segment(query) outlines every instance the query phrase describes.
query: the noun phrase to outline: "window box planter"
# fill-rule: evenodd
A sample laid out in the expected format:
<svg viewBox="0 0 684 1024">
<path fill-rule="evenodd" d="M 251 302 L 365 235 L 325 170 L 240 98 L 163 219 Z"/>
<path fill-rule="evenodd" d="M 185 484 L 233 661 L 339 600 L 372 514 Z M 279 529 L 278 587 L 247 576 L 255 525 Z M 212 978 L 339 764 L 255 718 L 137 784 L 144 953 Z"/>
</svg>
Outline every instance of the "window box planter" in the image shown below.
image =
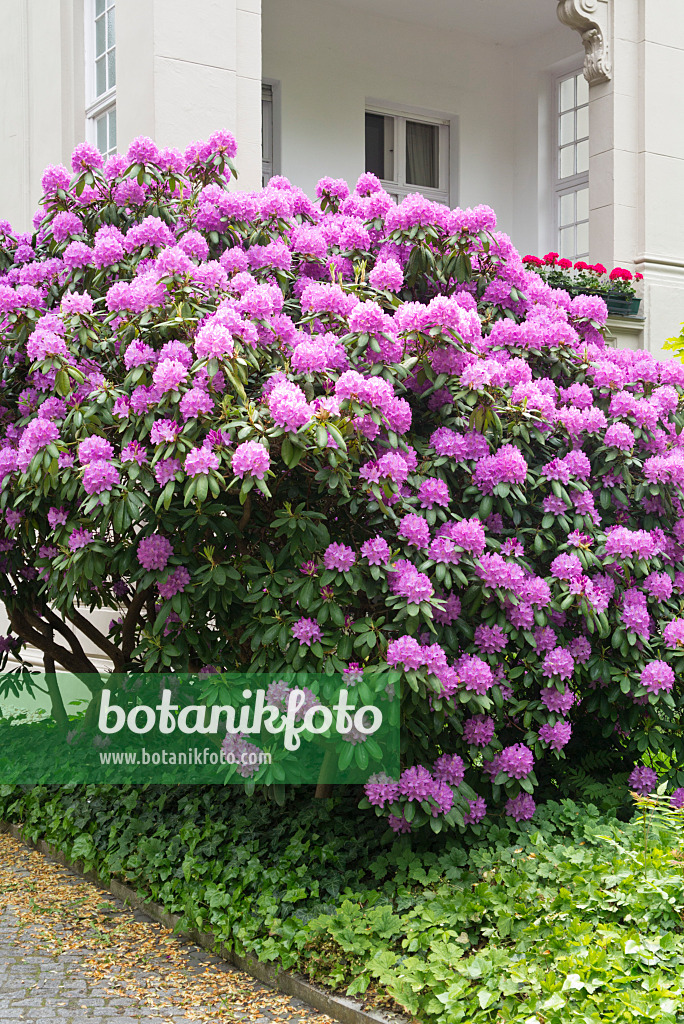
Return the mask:
<svg viewBox="0 0 684 1024">
<path fill-rule="evenodd" d="M 609 314 L 621 316 L 637 316 L 642 299 L 618 294 L 608 294 L 606 297 Z"/>
</svg>

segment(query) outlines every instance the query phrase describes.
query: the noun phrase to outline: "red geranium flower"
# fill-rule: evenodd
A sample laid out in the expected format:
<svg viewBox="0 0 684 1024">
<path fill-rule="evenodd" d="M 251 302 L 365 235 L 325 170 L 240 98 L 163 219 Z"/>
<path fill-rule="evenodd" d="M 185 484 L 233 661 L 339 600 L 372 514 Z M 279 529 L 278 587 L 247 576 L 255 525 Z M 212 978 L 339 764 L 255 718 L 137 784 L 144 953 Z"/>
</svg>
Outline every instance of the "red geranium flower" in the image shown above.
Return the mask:
<svg viewBox="0 0 684 1024">
<path fill-rule="evenodd" d="M 545 254 L 543 258 L 544 263 L 548 265 L 555 265 L 558 258 L 559 254 L 555 252 L 550 252 Z"/>
</svg>

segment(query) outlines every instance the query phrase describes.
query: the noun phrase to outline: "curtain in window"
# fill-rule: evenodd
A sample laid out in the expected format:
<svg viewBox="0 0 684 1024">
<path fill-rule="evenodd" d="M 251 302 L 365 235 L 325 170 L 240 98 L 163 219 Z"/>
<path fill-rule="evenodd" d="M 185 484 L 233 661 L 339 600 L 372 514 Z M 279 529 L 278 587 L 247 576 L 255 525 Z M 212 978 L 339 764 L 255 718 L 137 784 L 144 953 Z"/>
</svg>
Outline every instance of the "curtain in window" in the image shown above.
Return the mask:
<svg viewBox="0 0 684 1024">
<path fill-rule="evenodd" d="M 406 120 L 406 182 L 417 186 L 439 188 L 438 153 L 438 126 Z"/>
</svg>

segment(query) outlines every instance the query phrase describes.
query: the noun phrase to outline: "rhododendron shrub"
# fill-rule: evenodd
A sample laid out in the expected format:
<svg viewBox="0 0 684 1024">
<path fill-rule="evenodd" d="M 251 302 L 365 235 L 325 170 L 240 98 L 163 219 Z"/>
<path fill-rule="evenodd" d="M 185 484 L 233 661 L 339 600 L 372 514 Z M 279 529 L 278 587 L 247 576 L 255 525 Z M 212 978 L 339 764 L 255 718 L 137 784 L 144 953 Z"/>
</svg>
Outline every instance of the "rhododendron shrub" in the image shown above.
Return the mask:
<svg viewBox="0 0 684 1024">
<path fill-rule="evenodd" d="M 342 672 L 363 703 L 378 680 L 402 700 L 404 769 L 399 779 L 373 778 L 364 799 L 400 833 L 429 822 L 433 827 L 475 825 L 493 811 L 524 821 L 534 815 L 534 788 L 549 781 L 566 754 L 613 746 L 631 768 L 653 750 L 680 757 L 684 628 L 684 454 L 681 443 L 684 366 L 605 347 L 603 299 L 556 292 L 525 266 L 487 207 L 452 211 L 415 194 L 396 206 L 371 173 L 362 175 L 353 192 L 337 179 L 322 179 L 314 202 L 282 177 L 255 194 L 228 190 L 235 142 L 224 132 L 180 155 L 142 139 L 106 163 L 88 145 L 77 148 L 71 169 L 50 167 L 34 233 L 16 236 L 2 225 L 0 436 L 0 586 L 13 631 L 2 649 L 28 643 L 71 672 L 94 672 L 72 629 L 86 633 L 118 670 L 181 671 L 224 670 Z M 96 630 L 90 610 L 114 608 L 108 632 Z"/>
</svg>

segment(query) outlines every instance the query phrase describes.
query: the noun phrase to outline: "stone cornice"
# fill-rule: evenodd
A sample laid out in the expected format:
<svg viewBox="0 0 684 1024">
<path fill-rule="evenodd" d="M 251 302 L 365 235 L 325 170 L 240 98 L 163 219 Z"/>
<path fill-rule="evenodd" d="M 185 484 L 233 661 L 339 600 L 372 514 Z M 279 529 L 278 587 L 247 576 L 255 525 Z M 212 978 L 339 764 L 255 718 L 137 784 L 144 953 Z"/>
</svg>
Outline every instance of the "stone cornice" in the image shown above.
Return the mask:
<svg viewBox="0 0 684 1024">
<path fill-rule="evenodd" d="M 557 13 L 561 22 L 580 33 L 585 51 L 584 74 L 590 84 L 610 81 L 612 74 L 612 68 L 610 56 L 610 33 L 609 28 L 610 0 L 558 0 Z"/>
</svg>

